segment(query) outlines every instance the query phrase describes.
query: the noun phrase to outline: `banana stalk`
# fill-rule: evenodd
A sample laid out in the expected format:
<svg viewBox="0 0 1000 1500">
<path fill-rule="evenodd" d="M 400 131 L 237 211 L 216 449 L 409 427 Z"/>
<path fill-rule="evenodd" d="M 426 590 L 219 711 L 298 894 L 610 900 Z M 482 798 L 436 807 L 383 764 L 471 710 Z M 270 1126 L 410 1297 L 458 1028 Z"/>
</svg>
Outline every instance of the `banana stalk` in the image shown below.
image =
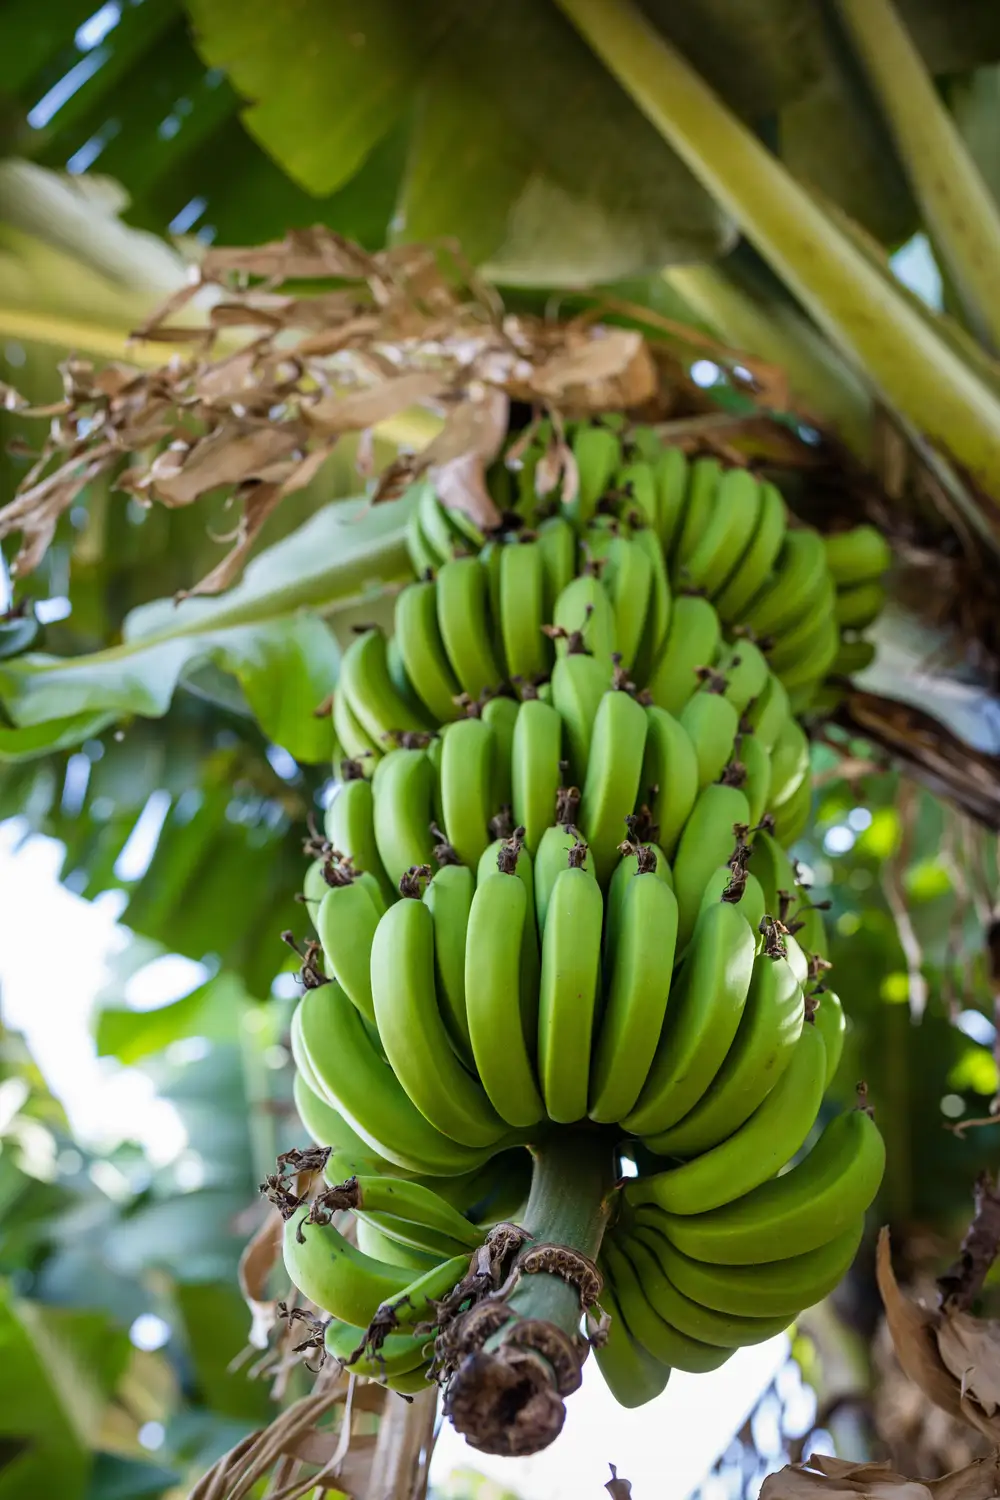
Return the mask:
<svg viewBox="0 0 1000 1500">
<path fill-rule="evenodd" d="M 560 1128 L 534 1147 L 534 1171 L 523 1226 L 529 1237 L 516 1259 L 506 1304 L 513 1317 L 487 1339 L 477 1355 L 464 1359 L 445 1387 L 445 1411 L 474 1448 L 510 1456 L 542 1450 L 559 1434 L 565 1417 L 564 1397 L 577 1388 L 586 1347 L 579 1336 L 582 1313 L 580 1288 L 566 1277 L 566 1265 L 581 1256 L 595 1261 L 609 1218 L 616 1175 L 613 1153 L 604 1131 Z"/>
<path fill-rule="evenodd" d="M 559 0 L 560 7 L 662 136 L 735 219 L 750 240 L 845 355 L 862 371 L 887 404 L 907 417 L 936 444 L 967 466 L 990 496 L 1000 497 L 1000 401 L 877 273 L 817 204 L 629 0 Z"/>
</svg>

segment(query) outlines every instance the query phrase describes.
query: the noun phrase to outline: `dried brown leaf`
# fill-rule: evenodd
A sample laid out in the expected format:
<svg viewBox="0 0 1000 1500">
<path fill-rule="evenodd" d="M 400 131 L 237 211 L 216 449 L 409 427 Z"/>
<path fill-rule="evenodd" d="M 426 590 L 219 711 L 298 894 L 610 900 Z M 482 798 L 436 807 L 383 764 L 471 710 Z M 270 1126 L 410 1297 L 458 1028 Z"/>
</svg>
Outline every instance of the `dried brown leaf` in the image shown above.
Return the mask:
<svg viewBox="0 0 1000 1500">
<path fill-rule="evenodd" d="M 241 432 L 234 424 L 221 427 L 186 451 L 172 448 L 175 460 L 158 468 L 159 460 L 155 461 L 150 470 L 150 490 L 157 499 L 171 507 L 188 505 L 202 495 L 221 486 L 241 484 L 257 477 L 266 465 L 291 452 L 301 443 L 301 433 L 273 426 L 263 426 Z"/>
<path fill-rule="evenodd" d="M 610 1480 L 606 1482 L 604 1487 L 613 1500 L 630 1500 L 632 1489 L 631 1482 L 618 1474 L 616 1465 L 609 1464 L 611 1476 Z"/>
<path fill-rule="evenodd" d="M 942 1361 L 960 1383 L 963 1398 L 975 1401 L 987 1417 L 992 1417 L 1000 1405 L 1000 1323 L 976 1318 L 965 1312 L 956 1311 L 943 1314 L 937 1332 L 937 1342 Z"/>
<path fill-rule="evenodd" d="M 825 1455 L 813 1455 L 805 1463 L 789 1465 L 765 1479 L 760 1491 L 760 1500 L 849 1500 L 869 1497 L 873 1500 L 989 1500 L 1000 1493 L 1000 1472 L 996 1456 L 978 1460 L 939 1479 L 931 1480 L 910 1479 L 893 1471 L 888 1464 L 856 1462 Z"/>
<path fill-rule="evenodd" d="M 574 409 L 591 410 L 621 409 L 641 404 L 656 392 L 656 370 L 641 334 L 636 331 L 594 325 L 588 329 L 586 339 L 574 346 L 569 343 L 534 370 L 524 383 L 528 398 L 550 400 Z M 521 382 L 515 381 L 512 394 Z"/>
<path fill-rule="evenodd" d="M 250 1311 L 252 1320 L 249 1342 L 254 1348 L 267 1349 L 270 1333 L 276 1322 L 276 1301 L 267 1295 L 268 1280 L 271 1272 L 281 1257 L 283 1221 L 277 1209 L 271 1209 L 266 1219 L 244 1248 L 239 1261 L 238 1273 L 240 1289 Z"/>
<path fill-rule="evenodd" d="M 304 409 L 304 414 L 311 426 L 321 432 L 336 433 L 361 430 L 384 421 L 410 406 L 433 399 L 445 390 L 445 381 L 440 373 L 414 371 L 382 382 L 367 389 L 354 391 L 345 395 L 329 396 Z"/>
<path fill-rule="evenodd" d="M 361 249 L 321 226 L 292 230 L 281 240 L 254 247 L 219 247 L 208 250 L 201 261 L 201 276 L 206 280 L 222 279 L 233 273 L 261 277 L 274 282 L 331 277 L 365 278 L 372 264 L 372 258 Z"/>
</svg>

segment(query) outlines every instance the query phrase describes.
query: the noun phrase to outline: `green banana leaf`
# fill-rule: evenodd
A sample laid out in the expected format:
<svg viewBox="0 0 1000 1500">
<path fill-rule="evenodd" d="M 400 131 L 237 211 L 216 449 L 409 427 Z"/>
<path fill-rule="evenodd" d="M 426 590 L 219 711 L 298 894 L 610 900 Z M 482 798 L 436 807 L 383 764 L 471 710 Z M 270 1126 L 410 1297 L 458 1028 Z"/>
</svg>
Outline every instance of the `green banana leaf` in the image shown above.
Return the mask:
<svg viewBox="0 0 1000 1500">
<path fill-rule="evenodd" d="M 321 762 L 329 757 L 333 745 L 330 721 L 314 714 L 334 687 L 339 657 L 338 643 L 319 615 L 337 614 L 364 600 L 368 591 L 410 575 L 402 531 L 413 499 L 369 508 L 365 502 L 335 503 L 318 512 L 303 526 L 252 561 L 239 585 L 220 598 L 156 601 L 133 610 L 124 621 L 122 643 L 91 654 L 66 658 L 31 653 L 0 664 L 0 699 L 15 728 L 4 732 L 3 755 L 37 753 L 87 738 L 114 716 L 162 717 L 184 675 L 209 660 L 236 678 L 263 733 L 303 762 Z"/>
</svg>

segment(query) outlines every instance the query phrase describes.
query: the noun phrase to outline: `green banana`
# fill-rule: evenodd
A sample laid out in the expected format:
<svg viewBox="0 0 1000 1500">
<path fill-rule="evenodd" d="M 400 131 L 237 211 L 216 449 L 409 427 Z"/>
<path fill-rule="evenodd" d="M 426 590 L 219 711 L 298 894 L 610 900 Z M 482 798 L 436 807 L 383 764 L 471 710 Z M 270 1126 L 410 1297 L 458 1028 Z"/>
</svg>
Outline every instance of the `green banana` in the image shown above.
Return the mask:
<svg viewBox="0 0 1000 1500">
<path fill-rule="evenodd" d="M 835 618 L 841 628 L 862 629 L 871 624 L 884 608 L 886 597 L 886 590 L 880 582 L 868 582 L 837 590 L 834 608 Z"/>
<path fill-rule="evenodd" d="M 391 1173 L 400 1169 L 373 1150 L 347 1123 L 308 1083 L 298 1065 L 293 1082 L 293 1094 L 297 1112 L 306 1132 L 317 1145 L 333 1148 L 359 1166 L 363 1165 L 370 1170 L 383 1170 Z"/>
<path fill-rule="evenodd" d="M 645 553 L 650 562 L 651 580 L 647 610 L 640 640 L 631 673 L 641 687 L 646 683 L 664 647 L 669 629 L 673 601 L 664 557 L 656 532 L 649 527 L 634 533 L 632 544 Z"/>
<path fill-rule="evenodd" d="M 423 901 L 431 913 L 434 929 L 434 962 L 437 994 L 443 1020 L 453 1046 L 464 1063 L 471 1065 L 473 1060 L 466 1007 L 465 972 L 468 921 L 475 889 L 475 876 L 466 865 L 443 865 L 427 885 Z"/>
<path fill-rule="evenodd" d="M 683 450 L 675 447 L 665 447 L 653 465 L 657 494 L 657 529 L 664 556 L 671 557 L 682 525 L 688 493 L 688 462 Z"/>
<path fill-rule="evenodd" d="M 824 989 L 818 997 L 818 1001 L 813 1017 L 815 1027 L 823 1037 L 826 1048 L 826 1058 L 827 1064 L 824 1088 L 828 1088 L 837 1072 L 843 1051 L 846 1023 L 842 1005 L 839 998 L 835 993 Z"/>
<path fill-rule="evenodd" d="M 359 1352 L 364 1351 L 367 1334 L 366 1329 L 334 1319 L 327 1324 L 324 1330 L 324 1347 L 327 1355 L 353 1374 L 389 1384 L 395 1377 L 410 1374 L 427 1363 L 426 1352 L 431 1341 L 425 1336 L 390 1334 L 380 1345 L 376 1353 Z"/>
<path fill-rule="evenodd" d="M 556 638 L 556 657 L 566 656 L 570 642 L 566 638 L 579 635 L 586 650 L 610 671 L 610 659 L 617 646 L 614 612 L 607 593 L 598 577 L 590 573 L 584 573 L 572 579 L 556 600 L 553 612 L 553 624 L 566 634 Z"/>
<path fill-rule="evenodd" d="M 503 653 L 503 636 L 501 626 L 501 580 L 502 558 L 508 542 L 501 536 L 493 536 L 478 553 L 478 560 L 483 569 L 486 579 L 487 611 L 492 631 L 492 643 L 496 665 L 501 677 L 505 679 L 509 676 Z"/>
<path fill-rule="evenodd" d="M 367 1021 L 374 1023 L 375 1016 L 371 985 L 370 959 L 375 930 L 382 914 L 365 885 L 361 881 L 349 878 L 343 882 L 329 887 L 319 907 L 316 924 L 328 970 Z"/>
<path fill-rule="evenodd" d="M 331 1224 L 305 1224 L 309 1209 L 301 1208 L 284 1223 L 283 1254 L 285 1269 L 294 1284 L 306 1298 L 333 1316 L 353 1325 L 366 1327 L 381 1303 L 403 1291 L 412 1277 L 406 1269 L 373 1258 L 355 1247 Z"/>
<path fill-rule="evenodd" d="M 477 886 L 470 911 L 466 957 L 465 989 L 471 1046 L 483 1088 L 497 1114 L 510 1125 L 527 1128 L 544 1116 L 545 1108 L 536 1083 L 522 1023 L 522 950 L 525 926 L 531 917 L 525 883 L 516 875 L 498 871 L 485 877 Z"/>
<path fill-rule="evenodd" d="M 621 459 L 621 447 L 618 437 L 602 424 L 579 423 L 576 428 L 570 445 L 578 470 L 578 487 L 576 496 L 570 507 L 573 520 L 582 527 L 593 515 L 600 501 L 609 489 Z"/>
<path fill-rule="evenodd" d="M 811 1132 L 821 1104 L 826 1062 L 823 1039 L 811 1024 L 804 1027 L 787 1067 L 756 1109 L 729 1137 L 680 1166 L 638 1179 L 626 1187 L 625 1194 L 630 1204 L 651 1203 L 671 1214 L 702 1214 L 745 1195 L 774 1175 L 793 1158 Z"/>
<path fill-rule="evenodd" d="M 380 1320 L 394 1327 L 415 1327 L 421 1323 L 436 1322 L 436 1303 L 444 1299 L 467 1274 L 470 1266 L 470 1256 L 466 1254 L 453 1257 L 430 1268 L 408 1285 L 403 1291 L 387 1297 L 378 1310 Z"/>
<path fill-rule="evenodd" d="M 615 952 L 605 1008 L 596 1040 L 591 1068 L 589 1117 L 600 1123 L 614 1123 L 628 1114 L 635 1104 L 656 1051 L 668 1002 L 676 936 L 677 904 L 671 888 L 651 870 L 630 876 L 616 921 Z"/>
<path fill-rule="evenodd" d="M 430 579 L 438 568 L 438 558 L 429 545 L 422 532 L 418 510 L 414 508 L 411 512 L 406 524 L 405 538 L 407 550 L 415 573 L 418 579 Z"/>
<path fill-rule="evenodd" d="M 461 1144 L 475 1147 L 493 1144 L 505 1135 L 505 1125 L 495 1113 L 480 1085 L 471 1078 L 454 1054 L 437 1003 L 434 962 L 434 922 L 430 911 L 419 898 L 406 898 L 389 907 L 377 926 L 371 952 L 371 983 L 379 1035 L 392 1070 L 414 1104 L 435 1128 Z"/>
<path fill-rule="evenodd" d="M 655 1251 L 661 1239 L 640 1228 L 619 1247 L 632 1265 L 641 1288 L 649 1304 L 659 1316 L 688 1337 L 725 1349 L 751 1346 L 771 1338 L 784 1331 L 788 1320 L 782 1316 L 762 1318 L 720 1313 L 701 1305 L 683 1294 L 671 1283 Z"/>
<path fill-rule="evenodd" d="M 678 841 L 698 796 L 698 762 L 694 746 L 679 720 L 663 708 L 651 706 L 646 709 L 647 727 L 640 787 L 641 797 L 647 798 L 658 841 L 668 858 L 672 858 Z"/>
<path fill-rule="evenodd" d="M 398 890 L 399 882 L 411 867 L 431 864 L 435 842 L 429 828 L 433 819 L 433 793 L 434 773 L 432 763 L 425 750 L 400 749 L 391 750 L 380 763 L 377 795 L 374 799 L 374 830 L 377 849 L 388 878 Z"/>
<path fill-rule="evenodd" d="M 754 834 L 750 862 L 752 870 L 759 881 L 764 895 L 765 909 L 768 914 L 784 921 L 796 907 L 798 899 L 795 869 L 786 851 L 771 834 L 762 830 Z"/>
<path fill-rule="evenodd" d="M 749 826 L 749 805 L 746 796 L 736 787 L 713 783 L 700 792 L 682 833 L 672 865 L 679 912 L 678 948 L 681 952 L 690 938 L 700 910 L 704 889 L 713 872 L 731 858 L 737 839 L 735 828 Z"/>
<path fill-rule="evenodd" d="M 873 642 L 862 639 L 848 640 L 841 637 L 836 656 L 830 668 L 831 675 L 844 677 L 858 674 L 863 671 L 874 661 L 876 654 L 876 647 Z"/>
<path fill-rule="evenodd" d="M 396 732 L 425 730 L 429 725 L 425 716 L 414 713 L 397 691 L 388 669 L 386 637 L 379 629 L 369 629 L 355 637 L 344 653 L 341 661 L 338 688 L 347 697 L 351 710 L 364 731 L 377 746 L 384 746 L 386 740 Z"/>
<path fill-rule="evenodd" d="M 441 1259 L 455 1255 L 466 1248 L 465 1238 L 460 1240 L 435 1229 L 389 1213 L 357 1209 L 354 1214 L 358 1227 L 358 1245 L 368 1253 L 386 1260 L 404 1262 L 416 1270 L 424 1270 Z"/>
<path fill-rule="evenodd" d="M 770 672 L 767 660 L 756 644 L 748 639 L 740 638 L 724 651 L 718 663 L 718 670 L 725 679 L 724 695 L 734 706 L 740 714 L 765 690 Z"/>
<path fill-rule="evenodd" d="M 729 899 L 742 913 L 756 936 L 760 931 L 760 925 L 765 914 L 764 896 L 760 886 L 753 874 L 747 871 L 743 880 L 743 891 L 739 893 L 739 879 L 734 873 L 732 863 L 717 867 L 707 882 L 698 915 L 699 919 L 707 908 L 724 899 L 724 892 L 730 891 Z M 761 940 L 757 938 L 758 949 Z"/>
<path fill-rule="evenodd" d="M 494 804 L 496 740 L 490 726 L 481 719 L 466 718 L 444 727 L 442 731 L 442 753 L 439 782 L 444 829 L 447 838 L 462 862 L 474 868 L 490 840 L 489 821 L 498 808 Z"/>
<path fill-rule="evenodd" d="M 475 701 L 488 691 L 495 692 L 501 684 L 502 674 L 491 645 L 492 637 L 486 572 L 476 557 L 454 559 L 444 564 L 437 576 L 437 599 L 438 623 L 450 664 L 464 693 Z"/>
<path fill-rule="evenodd" d="M 697 1158 L 734 1135 L 764 1102 L 792 1062 L 804 1027 L 804 1002 L 802 990 L 786 960 L 761 954 L 755 959 L 747 1000 L 733 1044 L 712 1083 L 692 1110 L 668 1130 L 644 1140 L 646 1147 L 658 1154 Z"/>
<path fill-rule="evenodd" d="M 745 469 L 735 468 L 725 472 L 719 481 L 710 518 L 685 563 L 688 576 L 712 598 L 723 591 L 752 541 L 758 525 L 762 503 L 761 489 L 755 478 Z"/>
<path fill-rule="evenodd" d="M 631 1409 L 642 1405 L 658 1396 L 665 1389 L 672 1369 L 648 1353 L 630 1334 L 610 1286 L 606 1283 L 601 1294 L 601 1305 L 611 1320 L 605 1341 L 594 1345 L 596 1362 L 607 1387 L 620 1406 Z"/>
<path fill-rule="evenodd" d="M 805 832 L 809 824 L 812 804 L 812 790 L 811 777 L 806 776 L 795 791 L 778 805 L 772 805 L 775 837 L 787 847 L 792 847 Z"/>
<path fill-rule="evenodd" d="M 690 467 L 686 505 L 673 559 L 673 570 L 679 578 L 691 581 L 689 563 L 711 522 L 715 510 L 717 494 L 722 476 L 721 465 L 715 457 L 696 458 Z"/>
<path fill-rule="evenodd" d="M 630 1261 L 617 1246 L 606 1239 L 602 1246 L 601 1257 L 613 1294 L 618 1303 L 625 1325 L 635 1340 L 655 1359 L 664 1365 L 693 1373 L 705 1373 L 720 1367 L 733 1352 L 687 1336 L 661 1318 L 648 1301 Z"/>
<path fill-rule="evenodd" d="M 586 776 L 594 724 L 599 704 L 611 685 L 612 671 L 610 657 L 601 662 L 593 655 L 577 652 L 558 656 L 551 677 L 552 705 L 558 712 L 563 722 L 571 774 L 581 783 Z"/>
<path fill-rule="evenodd" d="M 746 1266 L 714 1265 L 694 1260 L 683 1254 L 661 1234 L 655 1251 L 666 1275 L 684 1296 L 718 1312 L 757 1317 L 795 1317 L 800 1311 L 819 1302 L 835 1288 L 854 1260 L 863 1233 L 863 1219 L 859 1217 L 852 1227 L 811 1251 L 781 1260 Z M 658 1231 L 643 1229 L 645 1243 L 650 1243 L 648 1236 Z"/>
<path fill-rule="evenodd" d="M 515 722 L 511 748 L 512 808 L 515 825 L 525 828 L 525 844 L 534 856 L 544 831 L 555 821 L 557 794 L 561 784 L 562 738 L 563 727 L 561 715 L 556 708 L 536 698 L 521 702 Z M 564 661 L 570 663 L 575 658 L 567 657 Z"/>
<path fill-rule="evenodd" d="M 773 749 L 775 742 L 791 713 L 788 694 L 781 681 L 776 675 L 770 672 L 766 685 L 757 699 L 748 706 L 746 713 L 747 722 L 764 748 L 770 753 Z"/>
<path fill-rule="evenodd" d="M 512 807 L 512 754 L 514 733 L 520 706 L 517 700 L 504 696 L 497 696 L 490 699 L 482 709 L 480 717 L 493 734 L 494 744 L 493 764 L 494 782 L 490 800 L 493 812 Z"/>
<path fill-rule="evenodd" d="M 496 872 L 509 873 L 512 861 L 515 873 L 525 886 L 527 905 L 521 938 L 519 984 L 519 998 L 523 1034 L 529 1055 L 534 1055 L 537 1032 L 538 1000 L 540 976 L 540 953 L 535 914 L 534 875 L 531 856 L 522 843 L 519 829 L 512 840 L 497 840 L 487 848 L 480 860 L 477 872 L 477 885 Z"/>
<path fill-rule="evenodd" d="M 624 690 L 604 693 L 595 717 L 589 757 L 579 810 L 580 825 L 589 846 L 596 876 L 602 886 L 607 885 L 618 858 L 618 847 L 628 832 L 626 820 L 632 813 L 640 792 L 647 719 L 644 708 Z"/>
<path fill-rule="evenodd" d="M 319 1094 L 376 1153 L 411 1173 L 448 1177 L 467 1172 L 489 1158 L 495 1147 L 473 1149 L 459 1144 L 433 1127 L 413 1104 L 393 1070 L 381 1056 L 358 1011 L 337 984 L 307 991 L 298 1008 L 300 1043 Z"/>
<path fill-rule="evenodd" d="M 653 590 L 653 571 L 648 552 L 633 539 L 620 535 L 611 540 L 601 581 L 609 597 L 614 619 L 614 637 L 623 667 L 628 671 L 633 667 L 643 639 Z"/>
<path fill-rule="evenodd" d="M 745 772 L 742 789 L 748 801 L 750 826 L 757 827 L 769 803 L 772 778 L 771 757 L 755 735 L 748 733 L 740 735 L 737 742 L 736 757 Z"/>
<path fill-rule="evenodd" d="M 394 899 L 397 893 L 385 870 L 378 852 L 374 823 L 374 801 L 371 781 L 358 774 L 354 763 L 346 762 L 352 773 L 334 789 L 334 794 L 324 814 L 324 827 L 327 838 L 334 849 L 347 857 L 357 871 L 370 873 L 376 879 L 385 904 Z"/>
<path fill-rule="evenodd" d="M 425 482 L 420 489 L 417 506 L 421 531 L 425 540 L 440 565 L 454 556 L 456 551 L 456 538 L 448 519 L 448 513 L 437 498 L 432 484 Z"/>
<path fill-rule="evenodd" d="M 456 701 L 461 689 L 450 664 L 438 624 L 436 583 L 418 580 L 404 588 L 397 597 L 394 616 L 394 637 L 398 642 L 403 665 L 414 690 L 433 722 L 444 723 L 457 718 L 461 711 Z"/>
<path fill-rule="evenodd" d="M 677 715 L 699 687 L 698 668 L 711 665 L 717 656 L 721 639 L 720 621 L 712 605 L 705 599 L 691 595 L 682 595 L 674 600 L 670 625 L 664 647 L 648 681 L 648 690 L 655 704 Z"/>
<path fill-rule="evenodd" d="M 760 487 L 761 497 L 760 517 L 753 538 L 728 581 L 714 600 L 719 615 L 726 624 L 733 624 L 743 619 L 748 609 L 767 585 L 785 538 L 787 514 L 782 495 L 772 483 L 762 482 Z"/>
<path fill-rule="evenodd" d="M 700 916 L 691 943 L 672 986 L 664 1027 L 647 1077 L 636 1104 L 623 1122 L 630 1133 L 643 1137 L 657 1135 L 682 1118 L 699 1101 L 719 1071 L 739 1026 L 752 976 L 756 941 L 753 932 L 736 906 L 721 901 Z"/>
<path fill-rule="evenodd" d="M 880 1133 L 866 1110 L 855 1109 L 833 1119 L 807 1157 L 786 1173 L 761 1185 L 745 1196 L 701 1215 L 671 1215 L 658 1209 L 642 1210 L 673 1244 L 690 1257 L 715 1264 L 748 1265 L 805 1254 L 851 1228 L 876 1196 L 884 1168 L 885 1150 Z"/>
<path fill-rule="evenodd" d="M 507 674 L 530 681 L 547 673 L 550 663 L 550 642 L 541 629 L 547 618 L 544 607 L 544 561 L 541 549 L 536 542 L 518 542 L 502 548 L 500 562 L 500 623 Z"/>
<path fill-rule="evenodd" d="M 822 596 L 824 585 L 828 577 L 825 549 L 819 534 L 809 528 L 787 532 L 776 561 L 772 579 L 752 603 L 745 616 L 745 621 L 759 636 L 778 634 Z"/>
<path fill-rule="evenodd" d="M 800 788 L 804 780 L 808 782 L 810 775 L 810 750 L 808 738 L 796 719 L 788 717 L 771 750 L 771 784 L 769 798 L 769 809 L 774 813 Z"/>
<path fill-rule="evenodd" d="M 556 600 L 575 575 L 576 567 L 576 535 L 570 522 L 563 516 L 558 515 L 544 519 L 537 528 L 538 546 L 542 556 L 544 620 L 552 620 Z"/>
<path fill-rule="evenodd" d="M 591 1040 L 600 981 L 600 949 L 604 910 L 600 887 L 592 874 L 582 867 L 563 869 L 552 886 L 543 933 L 538 1025 L 539 1076 L 548 1117 L 559 1123 L 571 1123 L 586 1116 Z"/>
<path fill-rule="evenodd" d="M 694 747 L 698 770 L 698 786 L 699 792 L 717 780 L 733 756 L 739 725 L 739 713 L 729 700 L 706 685 L 691 697 L 680 712 L 679 720 Z"/>
<path fill-rule="evenodd" d="M 838 589 L 876 580 L 891 566 L 892 553 L 884 537 L 875 527 L 865 524 L 824 538 L 827 566 Z"/>
<path fill-rule="evenodd" d="M 351 1211 L 358 1214 L 387 1215 L 432 1230 L 458 1241 L 459 1247 L 473 1251 L 481 1242 L 483 1237 L 479 1230 L 433 1189 L 419 1182 L 378 1174 L 360 1174 L 343 1184 L 332 1184 L 350 1189 Z"/>
<path fill-rule="evenodd" d="M 559 875 L 569 867 L 569 853 L 576 848 L 582 848 L 583 868 L 594 875 L 594 864 L 589 848 L 580 845 L 576 829 L 559 824 L 548 827 L 542 837 L 534 862 L 534 894 L 538 934 L 543 937 L 552 890 Z"/>
<path fill-rule="evenodd" d="M 350 703 L 347 693 L 340 689 L 334 691 L 332 716 L 335 734 L 350 759 L 361 767 L 364 775 L 370 776 L 377 761 L 385 747 L 379 744 L 367 733 L 358 719 Z"/>
<path fill-rule="evenodd" d="M 771 670 L 784 678 L 785 672 L 809 662 L 815 655 L 817 647 L 825 641 L 826 633 L 832 630 L 839 642 L 839 634 L 833 616 L 835 593 L 832 582 L 827 576 L 823 583 L 821 591 L 805 610 L 782 630 L 774 634 L 766 648 L 766 654 Z"/>
<path fill-rule="evenodd" d="M 659 499 L 657 489 L 657 475 L 652 462 L 641 456 L 621 467 L 616 477 L 615 489 L 625 497 L 625 508 L 633 513 L 636 519 L 629 518 L 632 524 L 656 527 L 659 517 Z"/>
<path fill-rule="evenodd" d="M 605 897 L 604 970 L 606 981 L 609 986 L 615 962 L 616 946 L 621 927 L 624 900 L 632 886 L 632 878 L 639 873 L 640 855 L 644 871 L 654 870 L 657 877 L 673 891 L 673 879 L 669 864 L 659 845 L 648 843 L 632 843 L 631 852 L 624 853 L 616 866 Z"/>
</svg>

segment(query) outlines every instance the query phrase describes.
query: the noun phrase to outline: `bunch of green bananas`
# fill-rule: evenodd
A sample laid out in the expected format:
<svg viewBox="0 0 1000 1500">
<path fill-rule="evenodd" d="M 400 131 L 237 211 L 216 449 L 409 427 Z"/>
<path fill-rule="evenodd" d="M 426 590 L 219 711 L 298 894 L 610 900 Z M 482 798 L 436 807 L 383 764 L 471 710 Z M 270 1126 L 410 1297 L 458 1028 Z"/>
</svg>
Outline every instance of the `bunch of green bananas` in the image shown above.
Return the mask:
<svg viewBox="0 0 1000 1500">
<path fill-rule="evenodd" d="M 886 554 L 879 534 L 866 526 L 827 538 L 788 523 L 778 491 L 741 471 L 660 446 L 653 433 L 608 422 L 577 427 L 570 440 L 580 483 L 572 504 L 549 516 L 537 493 L 547 447 L 540 439 L 490 477 L 505 529 L 487 540 L 425 487 L 413 512 L 409 540 L 420 578 L 399 593 L 392 638 L 368 628 L 344 652 L 333 720 L 344 758 L 303 892 L 325 962 L 292 1019 L 297 1105 L 310 1136 L 333 1153 L 326 1175 L 355 1173 L 360 1195 L 340 1222 L 300 1208 L 288 1221 L 284 1258 L 294 1282 L 328 1315 L 326 1349 L 358 1372 L 407 1391 L 448 1369 L 441 1309 L 458 1302 L 490 1227 L 521 1216 L 534 1242 L 550 1239 L 540 1165 L 563 1138 L 617 1163 L 587 1234 L 569 1248 L 599 1258 L 606 1339 L 593 1338 L 603 1372 L 620 1401 L 635 1405 L 662 1390 L 671 1367 L 710 1370 L 739 1345 L 767 1337 L 831 1288 L 851 1260 L 881 1174 L 882 1140 L 864 1107 L 832 1120 L 805 1157 L 844 1041 L 840 1000 L 824 986 L 826 935 L 786 850 L 805 828 L 810 805 L 809 742 L 796 716 L 867 647 L 856 633 L 877 613 Z M 540 1338 L 529 1295 L 509 1326 Z M 583 1302 L 565 1314 L 563 1335 L 576 1339 Z"/>
</svg>

